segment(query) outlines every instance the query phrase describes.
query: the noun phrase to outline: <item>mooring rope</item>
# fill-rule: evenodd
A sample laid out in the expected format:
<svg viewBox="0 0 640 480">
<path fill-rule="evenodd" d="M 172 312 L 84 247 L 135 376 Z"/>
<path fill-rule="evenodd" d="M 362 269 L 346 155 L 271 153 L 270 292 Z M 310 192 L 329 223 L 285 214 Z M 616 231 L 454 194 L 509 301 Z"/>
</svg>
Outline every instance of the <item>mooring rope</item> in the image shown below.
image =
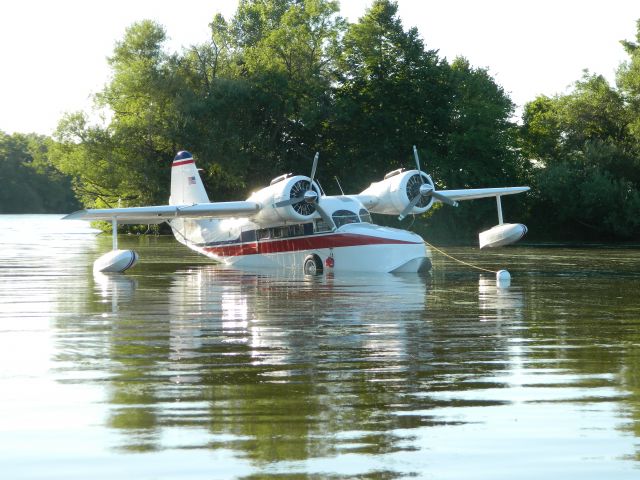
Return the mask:
<svg viewBox="0 0 640 480">
<path fill-rule="evenodd" d="M 438 248 L 426 241 L 423 242 L 430 247 L 444 256 L 453 260 L 459 263 L 481 271 L 497 274 L 497 271 L 488 269 L 481 267 L 472 264 L 456 258 L 449 254 Z"/>
</svg>

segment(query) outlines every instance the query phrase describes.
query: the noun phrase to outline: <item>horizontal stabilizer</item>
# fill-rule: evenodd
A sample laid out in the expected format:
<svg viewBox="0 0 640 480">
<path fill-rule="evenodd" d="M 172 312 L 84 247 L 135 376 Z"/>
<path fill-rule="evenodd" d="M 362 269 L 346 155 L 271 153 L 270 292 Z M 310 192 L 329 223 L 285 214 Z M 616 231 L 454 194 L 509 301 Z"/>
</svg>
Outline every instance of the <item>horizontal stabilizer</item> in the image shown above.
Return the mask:
<svg viewBox="0 0 640 480">
<path fill-rule="evenodd" d="M 171 205 L 102 209 L 89 209 L 77 211 L 62 218 L 66 220 L 85 220 L 89 221 L 100 220 L 108 221 L 115 218 L 119 224 L 157 224 L 176 218 L 200 219 L 205 218 L 217 219 L 235 217 L 249 217 L 258 213 L 262 207 L 259 203 L 246 201 L 235 201 L 231 202 L 218 202 L 187 205 Z"/>
</svg>

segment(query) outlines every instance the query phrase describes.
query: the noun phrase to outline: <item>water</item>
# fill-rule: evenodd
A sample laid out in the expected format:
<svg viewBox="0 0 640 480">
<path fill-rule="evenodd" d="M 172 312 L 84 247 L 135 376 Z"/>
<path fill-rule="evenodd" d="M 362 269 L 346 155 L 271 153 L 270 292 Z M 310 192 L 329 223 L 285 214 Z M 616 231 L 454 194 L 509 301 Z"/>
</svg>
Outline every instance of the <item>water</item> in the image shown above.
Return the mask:
<svg viewBox="0 0 640 480">
<path fill-rule="evenodd" d="M 92 261 L 110 248 L 111 237 L 98 235 L 82 223 L 60 221 L 54 216 L 1 216 L 0 221 L 0 457 L 3 479 L 135 479 L 318 478 L 538 479 L 543 478 L 618 479 L 640 477 L 640 249 L 512 248 L 480 253 L 474 248 L 449 249 L 449 253 L 491 269 L 508 268 L 513 276 L 511 289 L 497 289 L 494 278 L 434 255 L 435 272 L 431 277 L 382 275 L 311 278 L 280 272 L 241 272 L 218 267 L 167 238 L 120 236 L 121 248 L 136 248 L 142 262 L 125 275 L 92 275 Z"/>
</svg>

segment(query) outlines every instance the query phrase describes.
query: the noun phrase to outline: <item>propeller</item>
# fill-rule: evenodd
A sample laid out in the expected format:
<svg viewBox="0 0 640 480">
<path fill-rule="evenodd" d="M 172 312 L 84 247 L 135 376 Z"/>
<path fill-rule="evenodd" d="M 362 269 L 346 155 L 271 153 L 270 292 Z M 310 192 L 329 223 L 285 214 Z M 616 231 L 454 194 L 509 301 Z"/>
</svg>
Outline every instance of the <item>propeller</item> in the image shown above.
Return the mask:
<svg viewBox="0 0 640 480">
<path fill-rule="evenodd" d="M 401 220 L 405 218 L 420 201 L 423 198 L 431 197 L 438 200 L 443 203 L 456 207 L 457 207 L 459 203 L 434 190 L 433 186 L 425 182 L 424 177 L 422 176 L 418 154 L 416 146 L 414 144 L 413 151 L 416 165 L 421 183 L 417 193 L 399 215 L 398 219 Z"/>
<path fill-rule="evenodd" d="M 299 204 L 299 203 L 304 202 L 311 207 L 315 207 L 315 209 L 319 214 L 324 222 L 330 225 L 331 229 L 335 231 L 336 227 L 335 224 L 331 216 L 320 206 L 318 193 L 313 188 L 313 184 L 319 158 L 319 152 L 316 152 L 314 157 L 312 169 L 310 177 L 309 188 L 301 195 L 293 196 L 288 199 L 280 201 L 274 204 L 276 208 Z"/>
</svg>

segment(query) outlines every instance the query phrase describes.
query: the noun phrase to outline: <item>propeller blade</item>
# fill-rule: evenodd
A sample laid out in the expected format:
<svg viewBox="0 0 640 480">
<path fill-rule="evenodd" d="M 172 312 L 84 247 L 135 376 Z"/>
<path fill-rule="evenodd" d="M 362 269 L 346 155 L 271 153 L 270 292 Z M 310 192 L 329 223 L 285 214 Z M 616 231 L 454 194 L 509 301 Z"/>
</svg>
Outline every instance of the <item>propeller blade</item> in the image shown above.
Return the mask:
<svg viewBox="0 0 640 480">
<path fill-rule="evenodd" d="M 421 174 L 421 171 L 418 153 L 415 145 L 413 145 L 413 150 L 414 156 L 416 163 L 417 169 L 420 173 L 419 175 L 421 180 L 422 184 L 424 184 L 424 179 Z"/>
<path fill-rule="evenodd" d="M 304 196 L 300 196 L 302 197 L 295 197 L 285 200 L 279 201 L 273 205 L 277 208 L 297 204 L 305 200 Z"/>
<path fill-rule="evenodd" d="M 420 200 L 420 199 L 422 195 L 418 193 L 411 201 L 400 214 L 398 218 L 400 220 L 404 219 L 410 212 Z"/>
<path fill-rule="evenodd" d="M 443 203 L 456 207 L 458 206 L 458 202 L 451 199 L 446 196 L 439 193 L 435 191 L 433 191 L 429 194 L 433 197 Z"/>
<path fill-rule="evenodd" d="M 335 223 L 330 215 L 321 207 L 319 203 L 315 203 L 315 208 L 316 210 L 320 215 L 324 222 L 331 226 L 332 231 L 333 231 L 337 228 L 336 227 Z"/>
<path fill-rule="evenodd" d="M 313 163 L 310 179 L 311 179 L 310 189 L 312 189 L 312 185 L 314 180 L 318 162 L 319 156 L 319 152 L 316 152 Z"/>
</svg>

